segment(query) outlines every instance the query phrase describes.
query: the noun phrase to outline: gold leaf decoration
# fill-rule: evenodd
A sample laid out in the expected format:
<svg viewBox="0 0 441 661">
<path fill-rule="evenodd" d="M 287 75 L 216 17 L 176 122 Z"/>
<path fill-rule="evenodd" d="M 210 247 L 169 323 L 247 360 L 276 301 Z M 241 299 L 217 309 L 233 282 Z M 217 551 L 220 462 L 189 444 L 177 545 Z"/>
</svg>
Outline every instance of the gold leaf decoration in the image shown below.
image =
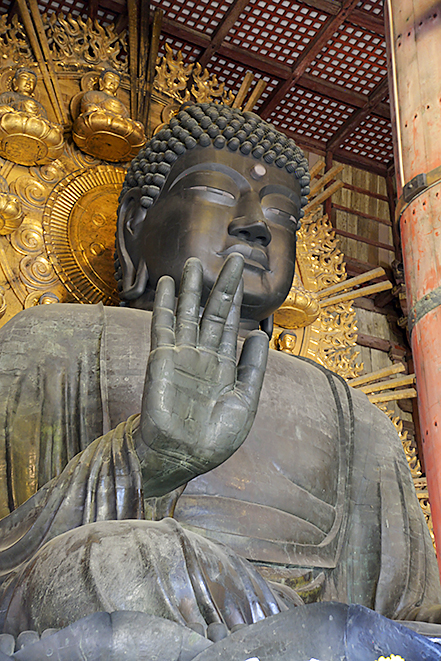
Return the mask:
<svg viewBox="0 0 441 661">
<path fill-rule="evenodd" d="M 191 92 L 196 102 L 201 103 L 212 101 L 214 99 L 219 99 L 220 102 L 230 107 L 234 101 L 235 97 L 231 91 L 224 91 L 224 83 L 218 83 L 217 77 L 215 75 L 211 76 L 206 68 L 203 71 L 201 66 L 197 61 L 193 73 L 193 79 L 195 84 L 191 87 Z"/>
<path fill-rule="evenodd" d="M 166 54 L 155 69 L 157 73 L 155 78 L 154 85 L 157 90 L 173 98 L 182 103 L 190 100 L 190 93 L 186 86 L 193 69 L 193 64 L 184 65 L 183 56 L 180 50 L 175 57 L 171 48 L 167 43 L 165 44 Z"/>
<path fill-rule="evenodd" d="M 49 260 L 44 255 L 40 254 L 36 256 L 30 255 L 25 256 L 20 262 L 20 274 L 23 282 L 26 286 L 37 289 L 44 289 L 57 284 L 58 279 Z"/>
<path fill-rule="evenodd" d="M 23 216 L 22 207 L 19 199 L 17 196 L 4 192 L 6 193 L 0 193 L 0 234 L 5 235 L 9 234 L 18 228 L 22 222 Z"/>
<path fill-rule="evenodd" d="M 127 58 L 125 54 L 125 33 L 119 34 L 115 32 L 115 26 L 111 24 L 103 27 L 96 21 L 89 19 L 83 21 L 81 17 L 73 18 L 70 14 L 66 17 L 61 13 L 57 15 L 53 13 L 49 15 L 45 12 L 42 16 L 47 38 L 50 45 L 54 62 L 66 64 L 73 63 L 77 65 L 83 63 L 90 65 L 106 65 L 120 72 L 127 72 Z"/>
<path fill-rule="evenodd" d="M 322 216 L 317 214 L 311 217 L 305 217 L 302 223 L 302 226 L 298 233 L 297 244 L 298 250 L 303 251 L 309 255 L 310 266 L 317 282 L 317 290 L 325 289 L 331 285 L 346 279 L 346 273 L 343 261 L 344 256 L 339 248 L 339 244 L 327 215 Z"/>
<path fill-rule="evenodd" d="M 23 175 L 13 182 L 10 187 L 12 192 L 16 194 L 25 208 L 31 210 L 36 209 L 40 210 L 44 205 L 49 194 L 50 189 L 41 182 L 29 175 Z"/>
<path fill-rule="evenodd" d="M 431 511 L 426 477 L 422 475 L 422 471 L 420 462 L 418 458 L 417 452 L 412 440 L 407 438 L 407 431 L 403 431 L 403 422 L 399 416 L 396 416 L 393 410 L 388 409 L 387 405 L 377 404 L 377 407 L 387 415 L 394 425 L 402 442 L 405 454 L 412 476 L 418 500 L 423 512 L 435 550 L 436 550 Z"/>
<path fill-rule="evenodd" d="M 43 250 L 44 244 L 42 230 L 38 223 L 34 223 L 25 221 L 17 231 L 12 234 L 11 239 L 11 244 L 16 251 L 24 255 L 37 254 Z"/>
<path fill-rule="evenodd" d="M 114 232 L 119 193 L 125 176 L 125 168 L 106 165 L 101 165 L 74 172 L 59 182 L 54 188 L 45 207 L 43 221 L 46 252 L 60 280 L 77 301 L 85 303 L 96 303 L 100 301 L 106 304 L 116 304 L 118 300 L 113 273 Z"/>
<path fill-rule="evenodd" d="M 25 30 L 19 21 L 17 15 L 13 16 L 11 25 L 8 22 L 8 15 L 5 14 L 0 17 L 0 56 L 1 68 L 8 65 L 24 65 L 32 63 L 34 58 L 32 52 Z"/>
<path fill-rule="evenodd" d="M 360 352 L 355 350 L 356 342 L 356 315 L 349 301 L 320 307 L 317 314 L 316 306 L 317 302 L 316 297 L 319 292 L 346 279 L 346 275 L 343 256 L 328 217 L 319 213 L 307 215 L 297 236 L 297 271 L 291 291 L 286 301 L 275 314 L 274 318 L 277 325 L 293 329 L 290 334 L 280 328 L 276 329 L 271 346 L 294 355 L 305 355 L 345 378 L 354 378 L 362 372 L 363 365 L 356 362 Z"/>
<path fill-rule="evenodd" d="M 326 367 L 346 379 L 356 377 L 362 371 L 363 365 L 356 362 L 360 352 L 355 350 L 357 336 L 356 315 L 349 301 L 326 307 L 320 316 L 321 338 L 316 359 Z"/>
<path fill-rule="evenodd" d="M 7 307 L 7 303 L 5 293 L 5 288 L 1 286 L 0 287 L 0 319 L 5 315 Z"/>
</svg>

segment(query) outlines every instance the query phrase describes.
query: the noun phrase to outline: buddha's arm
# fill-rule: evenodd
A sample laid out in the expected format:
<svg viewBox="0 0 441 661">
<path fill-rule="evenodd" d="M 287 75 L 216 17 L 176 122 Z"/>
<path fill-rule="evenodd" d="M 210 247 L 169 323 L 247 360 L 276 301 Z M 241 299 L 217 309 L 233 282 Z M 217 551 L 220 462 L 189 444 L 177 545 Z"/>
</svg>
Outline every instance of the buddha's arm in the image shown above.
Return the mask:
<svg viewBox="0 0 441 661">
<path fill-rule="evenodd" d="M 176 488 L 196 476 L 215 468 L 235 452 L 244 441 L 252 425 L 257 408 L 268 352 L 268 339 L 262 331 L 255 331 L 245 341 L 239 362 L 236 367 L 236 351 L 242 289 L 243 258 L 239 255 L 231 255 L 227 260 L 212 291 L 200 322 L 199 315 L 202 287 L 202 268 L 199 260 L 192 259 L 187 262 L 182 279 L 176 314 L 174 284 L 172 278 L 164 277 L 158 282 L 152 325 L 151 353 L 149 357 L 140 420 L 134 425 L 133 439 L 142 466 L 144 497 L 159 496 Z"/>
</svg>

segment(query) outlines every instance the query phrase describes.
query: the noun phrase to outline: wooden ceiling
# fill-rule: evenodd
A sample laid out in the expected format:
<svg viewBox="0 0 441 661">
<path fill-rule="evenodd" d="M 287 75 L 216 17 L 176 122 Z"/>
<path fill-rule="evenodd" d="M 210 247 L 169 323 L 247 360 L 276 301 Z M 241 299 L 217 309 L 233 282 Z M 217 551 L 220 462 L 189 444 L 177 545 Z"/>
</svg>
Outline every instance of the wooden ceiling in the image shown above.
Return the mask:
<svg viewBox="0 0 441 661">
<path fill-rule="evenodd" d="M 175 50 L 182 50 L 186 63 L 197 61 L 236 94 L 247 71 L 266 82 L 266 87 L 254 111 L 294 138 L 302 148 L 324 155 L 332 153 L 335 159 L 384 175 L 393 164 L 392 135 L 388 97 L 387 62 L 382 0 L 186 0 L 151 0 L 151 8 L 161 8 L 164 13 L 159 55 L 165 54 L 165 42 Z M 75 16 L 96 18 L 102 24 L 115 23 L 119 31 L 127 27 L 127 6 L 125 0 L 39 0 L 40 11 L 71 13 Z M 0 0 L 0 13 L 14 13 L 16 9 L 13 0 Z"/>
</svg>

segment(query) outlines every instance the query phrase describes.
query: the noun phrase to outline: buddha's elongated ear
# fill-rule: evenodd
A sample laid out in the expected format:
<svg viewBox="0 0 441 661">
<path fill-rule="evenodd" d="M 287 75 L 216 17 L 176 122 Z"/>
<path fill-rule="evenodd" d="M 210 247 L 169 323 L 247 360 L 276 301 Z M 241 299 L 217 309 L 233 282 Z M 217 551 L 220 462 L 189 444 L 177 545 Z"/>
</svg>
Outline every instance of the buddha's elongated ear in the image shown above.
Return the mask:
<svg viewBox="0 0 441 661">
<path fill-rule="evenodd" d="M 263 319 L 260 323 L 260 330 L 264 331 L 268 336 L 269 340 L 271 340 L 273 331 L 274 321 L 274 315 L 270 315 L 270 317 Z"/>
<path fill-rule="evenodd" d="M 147 211 L 141 204 L 142 191 L 138 188 L 133 188 L 126 193 L 119 207 L 118 214 L 116 240 L 116 246 L 120 269 L 119 280 L 120 295 L 123 300 L 133 300 L 140 297 L 145 291 L 148 281 L 148 271 L 143 254 L 141 240 L 143 225 Z"/>
</svg>

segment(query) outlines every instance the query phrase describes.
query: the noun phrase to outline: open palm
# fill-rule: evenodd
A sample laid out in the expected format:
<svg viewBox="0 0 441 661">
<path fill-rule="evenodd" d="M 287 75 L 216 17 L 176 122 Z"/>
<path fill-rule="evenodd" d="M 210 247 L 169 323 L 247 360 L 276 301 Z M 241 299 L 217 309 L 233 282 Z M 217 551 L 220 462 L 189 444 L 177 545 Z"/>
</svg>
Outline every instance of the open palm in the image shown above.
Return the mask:
<svg viewBox="0 0 441 661">
<path fill-rule="evenodd" d="M 268 339 L 262 331 L 255 331 L 249 335 L 244 344 L 238 365 L 236 365 L 236 351 L 242 293 L 243 257 L 233 253 L 226 261 L 214 286 L 200 321 L 199 316 L 203 276 L 200 261 L 194 258 L 187 261 L 182 278 L 176 313 L 174 281 L 166 275 L 158 283 L 153 314 L 151 352 L 149 358 L 141 414 L 141 434 L 146 445 L 165 459 L 172 474 L 174 464 L 178 473 L 185 472 L 188 479 L 212 469 L 227 459 L 244 441 L 251 427 L 256 412 L 268 354 Z M 171 474 L 167 480 L 167 488 L 177 487 Z"/>
</svg>

